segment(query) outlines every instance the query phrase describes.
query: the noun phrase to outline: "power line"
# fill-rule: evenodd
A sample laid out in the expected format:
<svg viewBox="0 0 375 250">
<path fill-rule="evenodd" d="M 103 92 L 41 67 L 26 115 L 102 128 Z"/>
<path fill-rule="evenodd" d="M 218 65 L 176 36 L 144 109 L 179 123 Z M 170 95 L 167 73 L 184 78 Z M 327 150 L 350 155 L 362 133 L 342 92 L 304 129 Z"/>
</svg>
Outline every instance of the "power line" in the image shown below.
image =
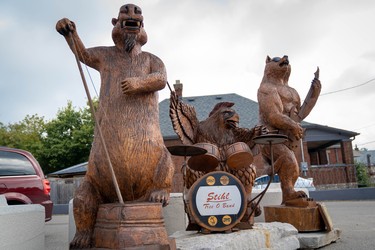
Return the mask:
<svg viewBox="0 0 375 250">
<path fill-rule="evenodd" d="M 375 123 L 373 123 L 368 125 L 367 125 L 363 127 L 355 129 L 356 130 L 360 130 L 365 128 L 369 128 L 370 127 L 375 126 Z"/>
<path fill-rule="evenodd" d="M 372 143 L 374 143 L 375 141 L 371 141 L 369 142 L 358 144 L 356 144 L 360 146 Z"/>
<path fill-rule="evenodd" d="M 330 94 L 334 94 L 335 93 L 344 91 L 352 89 L 359 87 L 360 87 L 369 83 L 375 80 L 375 78 L 373 78 L 365 82 L 354 86 L 339 90 L 329 92 L 321 94 L 319 95 L 322 96 Z"/>
</svg>

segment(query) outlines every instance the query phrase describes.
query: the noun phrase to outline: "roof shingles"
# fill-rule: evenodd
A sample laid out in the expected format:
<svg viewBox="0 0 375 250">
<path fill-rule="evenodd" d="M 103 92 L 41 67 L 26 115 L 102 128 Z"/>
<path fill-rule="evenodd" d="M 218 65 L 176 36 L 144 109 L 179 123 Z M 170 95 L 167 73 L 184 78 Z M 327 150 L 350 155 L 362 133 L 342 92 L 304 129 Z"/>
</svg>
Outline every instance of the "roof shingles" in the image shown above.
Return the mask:
<svg viewBox="0 0 375 250">
<path fill-rule="evenodd" d="M 232 102 L 236 104 L 232 108 L 239 114 L 240 118 L 239 126 L 242 127 L 251 128 L 258 124 L 258 113 L 259 111 L 257 102 L 251 100 L 236 94 L 222 94 L 203 96 L 187 97 L 183 97 L 182 100 L 185 103 L 194 106 L 196 111 L 198 120 L 202 121 L 206 119 L 211 111 L 217 103 L 222 102 Z M 168 98 L 159 103 L 159 112 L 160 126 L 162 134 L 164 138 L 168 138 L 177 137 L 172 126 L 171 120 L 169 116 L 169 107 L 170 103 Z"/>
</svg>

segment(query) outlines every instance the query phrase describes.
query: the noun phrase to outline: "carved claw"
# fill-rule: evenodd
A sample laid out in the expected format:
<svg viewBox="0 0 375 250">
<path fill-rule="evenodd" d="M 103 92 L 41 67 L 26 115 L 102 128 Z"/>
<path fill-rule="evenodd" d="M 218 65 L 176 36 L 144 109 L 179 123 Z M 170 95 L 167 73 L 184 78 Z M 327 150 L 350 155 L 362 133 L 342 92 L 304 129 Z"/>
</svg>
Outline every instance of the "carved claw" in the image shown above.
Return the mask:
<svg viewBox="0 0 375 250">
<path fill-rule="evenodd" d="M 304 129 L 300 126 L 299 122 L 298 124 L 297 122 L 295 127 L 293 127 L 293 135 L 295 136 L 296 140 L 298 140 L 302 138 L 303 137 Z"/>
<path fill-rule="evenodd" d="M 64 36 L 68 36 L 70 33 L 75 31 L 76 29 L 75 23 L 71 21 L 67 18 L 62 18 L 64 19 L 59 20 L 56 25 L 56 29 L 60 34 Z"/>
<path fill-rule="evenodd" d="M 291 200 L 298 199 L 307 198 L 308 197 L 306 193 L 302 191 L 295 191 L 287 194 L 283 194 L 283 199 L 282 204 L 286 204 L 284 203 Z"/>
<path fill-rule="evenodd" d="M 315 79 L 319 79 L 319 75 L 320 71 L 318 66 L 317 69 L 315 73 L 314 72 Z"/>
<path fill-rule="evenodd" d="M 315 77 L 312 81 L 312 87 L 314 90 L 314 91 L 311 96 L 312 97 L 317 97 L 319 95 L 321 88 L 321 84 L 319 79 L 319 75 L 320 71 L 318 66 L 317 69 L 315 73 L 314 72 Z"/>
<path fill-rule="evenodd" d="M 169 197 L 170 199 L 169 192 L 167 190 L 163 189 L 159 190 L 157 190 L 152 192 L 149 199 L 150 202 L 162 203 L 163 207 L 167 206 L 169 203 Z"/>
<path fill-rule="evenodd" d="M 130 77 L 121 82 L 121 87 L 123 94 L 131 94 L 135 92 L 137 92 L 136 91 L 138 87 L 138 78 L 136 77 Z"/>
<path fill-rule="evenodd" d="M 92 234 L 91 232 L 76 232 L 76 233 L 73 239 L 70 243 L 70 249 L 78 249 L 87 248 L 91 248 L 92 245 L 91 244 L 92 238 L 91 240 Z"/>
<path fill-rule="evenodd" d="M 264 135 L 269 133 L 269 131 L 267 127 L 263 125 L 261 125 L 260 132 L 259 136 L 260 135 Z"/>
</svg>

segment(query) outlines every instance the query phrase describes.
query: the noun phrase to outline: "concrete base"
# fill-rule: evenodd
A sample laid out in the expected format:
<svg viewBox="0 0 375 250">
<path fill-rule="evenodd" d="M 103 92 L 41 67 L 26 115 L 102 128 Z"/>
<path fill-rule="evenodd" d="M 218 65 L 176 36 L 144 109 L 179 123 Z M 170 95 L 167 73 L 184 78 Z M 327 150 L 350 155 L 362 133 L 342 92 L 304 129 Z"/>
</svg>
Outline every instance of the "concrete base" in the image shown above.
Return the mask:
<svg viewBox="0 0 375 250">
<path fill-rule="evenodd" d="M 7 206 L 5 198 L 0 198 L 0 249 L 24 250 L 25 249 L 36 250 L 45 249 L 45 211 L 43 206 L 39 205 L 17 205 Z"/>
<path fill-rule="evenodd" d="M 3 206 L 8 206 L 7 203 L 7 201 L 4 195 L 0 195 L 0 207 Z"/>
<path fill-rule="evenodd" d="M 68 242 L 70 243 L 73 239 L 75 235 L 76 230 L 75 219 L 74 221 L 73 206 L 73 200 L 72 198 L 69 202 L 69 220 L 68 237 Z"/>
<path fill-rule="evenodd" d="M 336 228 L 331 231 L 327 232 L 327 231 L 322 232 L 304 233 L 299 233 L 298 235 L 298 239 L 300 243 L 300 248 L 303 249 L 315 249 L 323 247 L 339 240 L 341 236 L 341 230 Z"/>
<path fill-rule="evenodd" d="M 297 237 L 298 233 L 296 229 L 289 224 L 283 223 L 275 222 L 273 223 L 256 223 L 253 229 L 239 231 L 227 234 L 223 233 L 202 234 L 200 233 L 189 231 L 180 231 L 173 234 L 169 237 L 175 238 L 177 249 L 189 250 L 206 249 L 204 250 L 234 249 L 238 250 L 243 249 L 297 249 L 301 246 Z"/>
<path fill-rule="evenodd" d="M 163 208 L 163 213 L 165 225 L 168 235 L 170 235 L 178 231 L 183 231 L 187 228 L 188 220 L 184 207 L 183 197 L 182 193 L 171 193 L 170 196 L 170 200 L 169 205 Z"/>
</svg>

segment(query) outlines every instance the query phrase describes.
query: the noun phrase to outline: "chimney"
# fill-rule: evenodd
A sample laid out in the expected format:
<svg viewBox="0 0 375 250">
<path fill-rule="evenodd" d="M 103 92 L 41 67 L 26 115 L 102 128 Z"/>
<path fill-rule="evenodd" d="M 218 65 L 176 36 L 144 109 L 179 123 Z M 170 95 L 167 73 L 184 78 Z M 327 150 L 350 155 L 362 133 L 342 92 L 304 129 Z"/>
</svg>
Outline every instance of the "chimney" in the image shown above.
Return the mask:
<svg viewBox="0 0 375 250">
<path fill-rule="evenodd" d="M 174 86 L 175 92 L 179 99 L 183 98 L 182 97 L 183 85 L 184 84 L 180 83 L 180 80 L 176 80 L 176 83 L 172 86 Z"/>
<path fill-rule="evenodd" d="M 367 165 L 370 169 L 371 167 L 371 158 L 370 160 L 371 156 L 372 155 L 368 154 L 366 155 L 367 159 Z"/>
</svg>

